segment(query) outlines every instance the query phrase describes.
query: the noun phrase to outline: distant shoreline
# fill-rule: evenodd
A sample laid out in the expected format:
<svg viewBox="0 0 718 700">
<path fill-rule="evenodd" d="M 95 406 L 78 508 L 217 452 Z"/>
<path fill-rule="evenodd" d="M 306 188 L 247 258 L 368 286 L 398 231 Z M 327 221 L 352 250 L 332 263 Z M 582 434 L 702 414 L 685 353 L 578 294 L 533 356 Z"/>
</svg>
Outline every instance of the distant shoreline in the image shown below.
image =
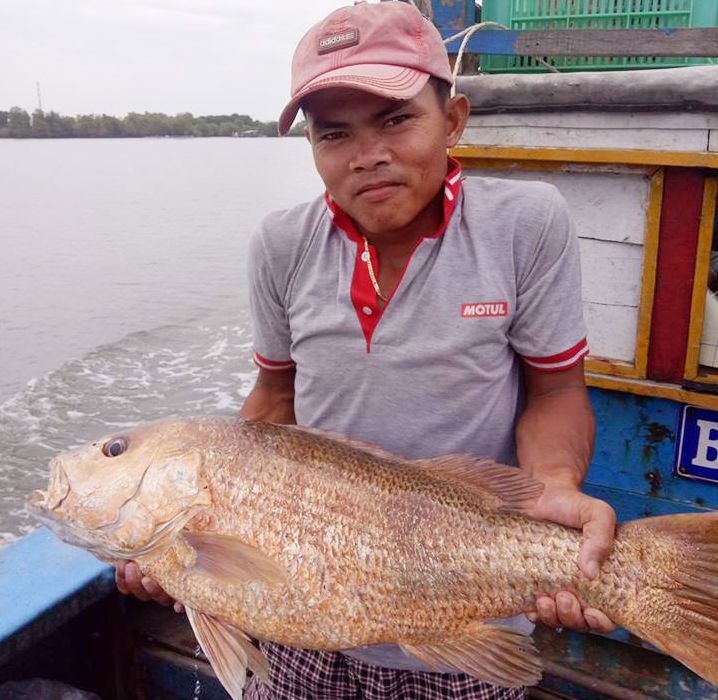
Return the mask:
<svg viewBox="0 0 718 700">
<path fill-rule="evenodd" d="M 0 110 L 0 138 L 24 139 L 75 138 L 125 138 L 170 137 L 193 138 L 220 137 L 255 138 L 278 136 L 276 121 L 262 122 L 244 114 L 194 116 L 190 113 L 181 113 L 173 116 L 162 113 L 140 113 L 132 112 L 121 118 L 103 114 L 65 116 L 53 111 L 46 112 L 37 108 L 32 114 L 19 107 L 12 107 L 8 110 Z M 299 122 L 290 132 L 290 136 L 302 136 L 304 131 L 304 122 Z"/>
</svg>

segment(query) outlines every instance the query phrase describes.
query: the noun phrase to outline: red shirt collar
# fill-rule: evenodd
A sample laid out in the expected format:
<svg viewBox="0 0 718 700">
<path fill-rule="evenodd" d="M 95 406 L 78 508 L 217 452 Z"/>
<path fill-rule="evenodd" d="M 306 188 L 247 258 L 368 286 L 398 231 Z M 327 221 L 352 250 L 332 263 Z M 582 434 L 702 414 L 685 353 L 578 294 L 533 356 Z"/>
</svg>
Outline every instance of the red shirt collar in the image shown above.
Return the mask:
<svg viewBox="0 0 718 700">
<path fill-rule="evenodd" d="M 437 238 L 443 234 L 446 229 L 451 216 L 456 206 L 459 192 L 461 188 L 462 170 L 461 164 L 454 158 L 448 155 L 447 174 L 444 180 L 443 218 L 438 230 L 433 234 L 427 234 L 423 238 Z M 350 239 L 357 242 L 362 240 L 362 236 L 357 229 L 355 224 L 348 214 L 332 199 L 329 193 L 325 191 L 324 196 L 327 207 L 334 224 L 345 232 Z"/>
</svg>

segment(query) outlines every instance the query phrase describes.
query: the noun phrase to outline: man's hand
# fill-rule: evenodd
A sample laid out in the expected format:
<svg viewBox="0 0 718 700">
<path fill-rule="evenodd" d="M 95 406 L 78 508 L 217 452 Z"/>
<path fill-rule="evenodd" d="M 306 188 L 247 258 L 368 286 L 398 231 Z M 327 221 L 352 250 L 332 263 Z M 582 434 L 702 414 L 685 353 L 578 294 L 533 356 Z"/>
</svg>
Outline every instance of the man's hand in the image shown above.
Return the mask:
<svg viewBox="0 0 718 700">
<path fill-rule="evenodd" d="M 173 599 L 150 577 L 143 577 L 135 561 L 120 560 L 115 563 L 115 577 L 118 590 L 125 595 L 132 595 L 143 602 L 154 601 L 166 607 L 173 605 L 176 612 L 184 612 L 183 605 Z"/>
<path fill-rule="evenodd" d="M 584 494 L 571 485 L 547 483 L 543 493 L 529 515 L 568 526 L 582 529 L 584 537 L 579 556 L 579 568 L 588 579 L 595 579 L 599 574 L 600 568 L 610 552 L 613 544 L 616 518 L 615 513 L 609 504 Z M 571 591 L 560 591 L 554 598 L 544 595 L 537 597 L 536 611 L 529 611 L 527 615 L 532 622 L 540 621 L 549 626 L 608 633 L 614 630 L 615 626 L 605 614 L 594 608 L 583 609 L 577 597 Z"/>
<path fill-rule="evenodd" d="M 545 488 L 529 515 L 583 530 L 584 539 L 580 551 L 578 565 L 588 579 L 595 579 L 612 546 L 615 528 L 615 513 L 608 504 L 581 492 L 580 487 L 591 460 L 595 431 L 595 422 L 584 379 L 582 361 L 572 367 L 558 372 L 542 372 L 525 364 L 526 405 L 518 423 L 516 431 L 519 465 L 532 478 L 544 484 Z M 528 611 L 529 618 L 554 627 L 564 626 L 582 630 L 590 629 L 602 633 L 611 632 L 616 626 L 601 612 L 592 608 L 584 609 L 571 591 L 559 591 L 555 597 L 540 595 L 536 600 L 536 611 Z"/>
</svg>

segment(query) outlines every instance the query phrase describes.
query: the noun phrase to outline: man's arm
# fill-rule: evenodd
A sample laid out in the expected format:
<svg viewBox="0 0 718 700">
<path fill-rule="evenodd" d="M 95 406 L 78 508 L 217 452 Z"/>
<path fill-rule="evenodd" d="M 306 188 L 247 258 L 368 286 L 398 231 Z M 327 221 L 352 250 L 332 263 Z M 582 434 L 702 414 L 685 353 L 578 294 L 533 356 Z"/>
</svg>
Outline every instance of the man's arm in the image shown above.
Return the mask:
<svg viewBox="0 0 718 700">
<path fill-rule="evenodd" d="M 295 369 L 276 371 L 270 371 L 260 368 L 258 377 L 253 388 L 240 409 L 239 414 L 242 418 L 284 424 L 296 424 L 294 409 L 295 385 Z"/>
<path fill-rule="evenodd" d="M 556 372 L 542 372 L 524 364 L 526 407 L 518 422 L 516 434 L 519 466 L 536 480 L 545 484 L 545 489 L 529 515 L 583 530 L 584 538 L 579 557 L 579 566 L 584 575 L 592 579 L 597 577 L 602 563 L 611 551 L 615 525 L 615 513 L 609 504 L 580 492 L 580 486 L 589 467 L 594 442 L 595 422 L 583 376 L 583 361 L 571 368 Z M 615 627 L 602 612 L 592 608 L 582 610 L 578 599 L 569 591 L 560 591 L 555 598 L 540 596 L 537 600 L 537 614 L 528 615 L 552 626 L 561 626 L 607 632 Z"/>
<path fill-rule="evenodd" d="M 271 371 L 260 368 L 258 377 L 253 388 L 238 413 L 243 418 L 277 423 L 292 424 L 296 422 L 294 410 L 294 388 L 295 370 Z M 122 560 L 117 562 L 115 576 L 117 586 L 121 593 L 134 596 L 143 601 L 152 600 L 165 606 L 175 604 L 175 609 L 180 613 L 182 609 L 151 577 L 143 577 L 135 561 Z"/>
</svg>

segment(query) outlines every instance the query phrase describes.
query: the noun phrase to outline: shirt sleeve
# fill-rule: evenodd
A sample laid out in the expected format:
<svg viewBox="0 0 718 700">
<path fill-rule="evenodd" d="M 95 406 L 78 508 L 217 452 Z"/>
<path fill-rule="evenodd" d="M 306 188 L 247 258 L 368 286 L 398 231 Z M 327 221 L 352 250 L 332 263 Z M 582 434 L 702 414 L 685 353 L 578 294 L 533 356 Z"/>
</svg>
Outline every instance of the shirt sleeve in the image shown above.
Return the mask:
<svg viewBox="0 0 718 700">
<path fill-rule="evenodd" d="M 526 364 L 543 371 L 559 371 L 572 367 L 588 354 L 588 349 L 581 295 L 581 274 L 578 242 L 571 223 L 566 202 L 555 187 L 551 187 L 543 223 L 539 228 L 534 244 L 525 248 L 523 264 L 518 264 L 516 310 L 509 332 L 509 342 Z"/>
<path fill-rule="evenodd" d="M 276 268 L 278 263 L 277 256 L 271 256 L 266 249 L 264 225 L 254 235 L 250 244 L 248 263 L 249 300 L 253 337 L 253 355 L 255 363 L 261 368 L 272 371 L 286 370 L 295 366 L 291 358 L 291 336 L 289 322 L 284 302 L 284 293 L 281 280 L 288 277 Z"/>
</svg>

